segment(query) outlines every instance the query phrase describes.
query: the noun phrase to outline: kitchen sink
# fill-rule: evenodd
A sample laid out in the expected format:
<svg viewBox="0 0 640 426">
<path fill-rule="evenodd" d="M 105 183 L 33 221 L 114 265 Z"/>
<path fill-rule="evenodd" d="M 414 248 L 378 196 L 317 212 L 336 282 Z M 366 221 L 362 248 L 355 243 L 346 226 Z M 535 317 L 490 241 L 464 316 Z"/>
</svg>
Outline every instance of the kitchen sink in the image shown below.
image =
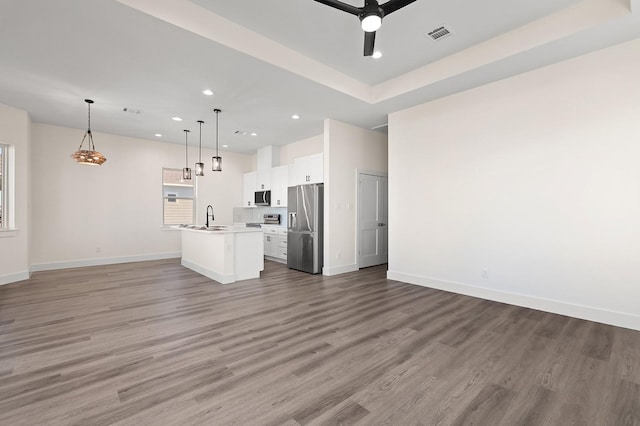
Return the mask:
<svg viewBox="0 0 640 426">
<path fill-rule="evenodd" d="M 225 225 L 215 225 L 207 227 L 208 226 L 202 225 L 180 225 L 179 227 L 181 228 L 194 230 L 213 231 L 218 231 L 227 230 L 229 227 Z"/>
</svg>

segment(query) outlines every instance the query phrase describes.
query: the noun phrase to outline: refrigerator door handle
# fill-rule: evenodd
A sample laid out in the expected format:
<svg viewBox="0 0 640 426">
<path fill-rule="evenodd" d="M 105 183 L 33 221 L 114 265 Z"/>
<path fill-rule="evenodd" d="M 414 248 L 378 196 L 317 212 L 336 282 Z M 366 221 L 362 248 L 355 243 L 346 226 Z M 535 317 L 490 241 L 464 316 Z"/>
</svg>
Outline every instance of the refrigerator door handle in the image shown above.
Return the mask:
<svg viewBox="0 0 640 426">
<path fill-rule="evenodd" d="M 288 222 L 290 230 L 291 229 L 295 229 L 297 228 L 296 217 L 296 213 L 294 212 L 290 212 L 289 214 L 289 218 Z"/>
</svg>

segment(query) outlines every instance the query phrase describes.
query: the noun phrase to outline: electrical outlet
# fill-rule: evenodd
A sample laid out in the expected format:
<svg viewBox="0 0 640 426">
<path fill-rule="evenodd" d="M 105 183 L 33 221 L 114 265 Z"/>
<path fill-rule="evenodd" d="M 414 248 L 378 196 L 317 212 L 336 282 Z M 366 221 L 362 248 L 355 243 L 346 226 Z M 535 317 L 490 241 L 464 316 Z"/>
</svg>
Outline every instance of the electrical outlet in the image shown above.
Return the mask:
<svg viewBox="0 0 640 426">
<path fill-rule="evenodd" d="M 486 268 L 482 268 L 481 274 L 482 278 L 488 279 L 489 277 L 489 273 L 488 268 L 484 267 Z"/>
<path fill-rule="evenodd" d="M 96 247 L 96 253 L 100 253 L 101 251 L 101 247 Z"/>
</svg>

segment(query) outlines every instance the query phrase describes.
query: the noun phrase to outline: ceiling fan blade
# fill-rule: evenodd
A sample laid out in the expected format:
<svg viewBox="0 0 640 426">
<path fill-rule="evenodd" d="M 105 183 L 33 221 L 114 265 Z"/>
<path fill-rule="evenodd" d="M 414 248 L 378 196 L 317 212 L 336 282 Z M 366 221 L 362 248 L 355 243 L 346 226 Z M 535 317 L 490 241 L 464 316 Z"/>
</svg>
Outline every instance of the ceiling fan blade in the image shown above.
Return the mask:
<svg viewBox="0 0 640 426">
<path fill-rule="evenodd" d="M 361 8 L 356 7 L 342 2 L 337 0 L 315 0 L 315 1 L 329 6 L 343 11 L 357 16 L 361 13 Z"/>
<path fill-rule="evenodd" d="M 375 40 L 375 35 L 376 35 L 375 31 L 373 32 L 365 32 L 364 47 L 364 56 L 372 56 L 374 52 Z"/>
<path fill-rule="evenodd" d="M 391 0 L 381 5 L 380 6 L 384 12 L 385 16 L 416 1 L 417 0 Z"/>
</svg>

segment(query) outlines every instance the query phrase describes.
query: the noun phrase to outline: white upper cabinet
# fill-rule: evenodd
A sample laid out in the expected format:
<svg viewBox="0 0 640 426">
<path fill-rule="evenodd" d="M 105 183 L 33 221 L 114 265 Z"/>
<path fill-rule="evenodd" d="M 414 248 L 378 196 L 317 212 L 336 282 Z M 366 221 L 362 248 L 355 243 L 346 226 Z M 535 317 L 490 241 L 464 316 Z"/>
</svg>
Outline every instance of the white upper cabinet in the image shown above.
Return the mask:
<svg viewBox="0 0 640 426">
<path fill-rule="evenodd" d="M 254 201 L 255 197 L 256 179 L 256 172 L 251 172 L 243 174 L 243 207 L 255 207 Z"/>
<path fill-rule="evenodd" d="M 272 168 L 271 171 L 271 207 L 283 207 L 287 206 L 288 189 L 289 181 L 289 166 L 285 165 Z"/>
<path fill-rule="evenodd" d="M 271 207 L 288 207 L 288 187 L 302 184 L 323 183 L 323 153 L 293 159 L 293 164 L 279 166 L 279 146 L 268 146 L 257 150 L 257 171 L 244 174 L 243 191 L 243 207 L 255 207 L 255 191 L 271 190 Z"/>
<path fill-rule="evenodd" d="M 321 183 L 323 182 L 323 154 L 322 153 L 309 156 L 296 158 L 294 162 L 296 181 L 294 184 L 298 185 L 302 184 Z"/>
<path fill-rule="evenodd" d="M 267 146 L 257 150 L 257 170 L 255 191 L 269 190 L 272 189 L 271 176 L 271 171 L 273 167 L 279 165 L 279 147 Z"/>
<path fill-rule="evenodd" d="M 271 180 L 271 174 L 270 170 L 264 171 L 266 170 L 258 170 L 256 173 L 256 185 L 254 189 L 256 191 L 270 190 L 272 185 Z"/>
</svg>

